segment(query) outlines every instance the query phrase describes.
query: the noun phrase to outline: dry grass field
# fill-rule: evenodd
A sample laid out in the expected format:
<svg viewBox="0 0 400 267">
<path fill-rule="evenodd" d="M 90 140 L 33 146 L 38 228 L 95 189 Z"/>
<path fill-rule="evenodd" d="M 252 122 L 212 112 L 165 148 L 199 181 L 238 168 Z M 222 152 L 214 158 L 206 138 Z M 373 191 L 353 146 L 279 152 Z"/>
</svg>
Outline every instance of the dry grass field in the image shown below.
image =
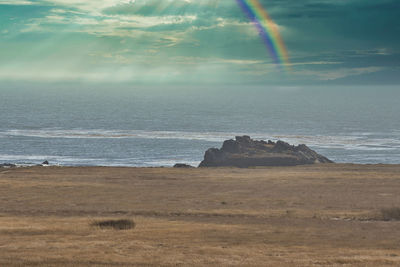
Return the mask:
<svg viewBox="0 0 400 267">
<path fill-rule="evenodd" d="M 297 167 L 279 167 L 248 169 L 223 168 L 209 169 L 132 168 L 81 167 L 77 168 L 55 167 L 40 167 L 9 169 L 0 169 L 0 266 L 221 266 L 400 266 L 400 220 L 396 216 L 400 203 L 400 165 L 356 165 L 329 164 Z M 136 223 L 132 229 L 122 230 L 96 226 L 101 220 L 131 219 Z"/>
</svg>

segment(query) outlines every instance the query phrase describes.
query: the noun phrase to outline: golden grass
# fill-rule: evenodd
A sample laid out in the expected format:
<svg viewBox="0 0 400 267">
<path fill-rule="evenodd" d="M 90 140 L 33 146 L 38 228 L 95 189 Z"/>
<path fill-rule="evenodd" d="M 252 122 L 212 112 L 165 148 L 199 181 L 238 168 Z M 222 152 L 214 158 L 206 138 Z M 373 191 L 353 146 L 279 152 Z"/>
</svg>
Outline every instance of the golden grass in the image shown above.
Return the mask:
<svg viewBox="0 0 400 267">
<path fill-rule="evenodd" d="M 0 169 L 0 266 L 189 266 L 391 266 L 400 265 L 400 222 L 377 220 L 374 214 L 378 214 L 382 209 L 400 207 L 400 166 L 396 165 L 327 165 L 247 169 L 222 168 L 218 169 L 120 168 L 42 168 Z M 124 231 L 90 226 L 93 222 L 133 218 L 136 225 L 134 229 Z"/>
</svg>

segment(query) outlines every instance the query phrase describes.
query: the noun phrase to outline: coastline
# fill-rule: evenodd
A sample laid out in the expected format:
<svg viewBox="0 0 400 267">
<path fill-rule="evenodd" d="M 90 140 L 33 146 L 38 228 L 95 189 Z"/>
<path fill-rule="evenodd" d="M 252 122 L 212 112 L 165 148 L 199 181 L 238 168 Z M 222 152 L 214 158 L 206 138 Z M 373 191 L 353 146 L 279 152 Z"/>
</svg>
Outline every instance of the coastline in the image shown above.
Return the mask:
<svg viewBox="0 0 400 267">
<path fill-rule="evenodd" d="M 183 162 L 177 163 L 178 164 L 189 166 L 192 168 L 175 167 L 171 165 L 167 166 L 141 166 L 119 165 L 114 166 L 106 165 L 74 165 L 46 164 L 20 164 L 8 163 L 0 164 L 0 170 L 11 169 L 16 169 L 45 168 L 50 169 L 54 168 L 65 169 L 94 169 L 98 168 L 111 169 L 116 169 L 120 168 L 125 169 L 184 169 L 189 170 L 202 169 L 204 170 L 223 169 L 227 170 L 232 169 L 240 169 L 244 170 L 261 169 L 281 168 L 285 169 L 307 167 L 336 166 L 337 168 L 346 167 L 375 167 L 393 167 L 400 166 L 400 163 L 396 164 L 396 163 L 344 163 L 339 162 L 327 163 L 306 164 L 290 166 L 263 166 L 239 167 L 231 166 L 209 167 L 197 167 L 198 164 L 194 165 L 189 165 Z M 14 166 L 7 166 L 12 165 Z"/>
<path fill-rule="evenodd" d="M 400 264 L 400 220 L 384 221 L 379 214 L 383 208 L 400 207 L 400 198 L 397 190 L 400 186 L 400 165 L 317 164 L 291 167 L 235 168 L 193 168 L 189 169 L 165 168 L 103 167 L 32 167 L 0 169 L 0 265 L 10 266 L 27 265 L 75 266 L 106 265 L 124 266 L 143 265 L 149 266 L 194 265 L 228 266 L 235 265 L 262 265 L 266 262 L 276 266 L 298 266 L 348 264 L 354 266 L 388 266 Z M 90 226 L 95 219 L 134 219 L 136 226 L 133 230 L 124 231 L 96 229 Z"/>
</svg>

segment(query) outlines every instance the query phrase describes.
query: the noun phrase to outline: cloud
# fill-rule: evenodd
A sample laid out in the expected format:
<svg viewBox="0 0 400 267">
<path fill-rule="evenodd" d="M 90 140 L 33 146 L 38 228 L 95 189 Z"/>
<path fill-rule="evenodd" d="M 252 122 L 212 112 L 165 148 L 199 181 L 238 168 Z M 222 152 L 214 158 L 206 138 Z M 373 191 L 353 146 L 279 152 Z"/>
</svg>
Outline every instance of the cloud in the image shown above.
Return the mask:
<svg viewBox="0 0 400 267">
<path fill-rule="evenodd" d="M 342 68 L 327 70 L 321 70 L 317 71 L 311 70 L 306 70 L 298 71 L 294 74 L 303 76 L 305 75 L 311 77 L 316 77 L 320 80 L 324 81 L 333 80 L 339 79 L 347 77 L 373 73 L 378 72 L 384 70 L 384 68 L 382 67 L 371 66 L 371 67 L 349 68 Z"/>
<path fill-rule="evenodd" d="M 398 21 L 400 6 L 399 0 L 303 0 L 260 0 L 280 30 L 289 52 L 293 69 L 288 78 L 282 77 L 252 24 L 233 0 L 34 0 L 0 0 L 0 67 L 2 79 L 7 77 L 17 79 L 75 79 L 89 81 L 108 79 L 119 81 L 185 80 L 192 81 L 212 80 L 269 83 L 302 83 L 339 80 L 347 77 L 362 76 L 392 70 L 399 65 L 400 53 L 400 29 Z"/>
<path fill-rule="evenodd" d="M 0 5 L 31 5 L 35 4 L 34 2 L 27 0 L 0 0 Z"/>
<path fill-rule="evenodd" d="M 343 64 L 343 62 L 339 62 L 325 61 L 307 61 L 305 62 L 300 62 L 290 63 L 291 66 L 297 66 L 314 65 L 334 65 Z"/>
<path fill-rule="evenodd" d="M 73 9 L 83 11 L 88 14 L 97 15 L 101 14 L 101 12 L 103 9 L 111 7 L 122 4 L 131 4 L 135 1 L 127 0 L 105 0 L 101 1 L 95 0 L 38 0 L 43 4 L 50 5 Z"/>
<path fill-rule="evenodd" d="M 93 27 L 107 27 L 115 29 L 141 29 L 154 27 L 160 25 L 173 25 L 190 23 L 197 19 L 195 16 L 149 16 L 147 17 L 131 15 L 133 16 L 105 16 L 100 18 L 96 17 L 89 17 L 73 15 L 66 15 L 57 11 L 56 14 L 47 15 L 46 17 L 31 20 L 38 25 L 46 25 L 49 31 L 52 25 L 61 24 L 83 26 L 89 25 Z M 81 29 L 70 27 L 67 29 L 71 31 L 81 31 Z"/>
<path fill-rule="evenodd" d="M 242 22 L 230 15 L 226 18 L 209 13 L 210 7 L 214 8 L 219 5 L 219 1 L 202 1 L 172 0 L 158 1 L 153 0 L 119 1 L 114 0 L 108 1 L 102 1 L 100 5 L 98 1 L 58 0 L 45 0 L 41 2 L 54 5 L 45 16 L 30 19 L 20 31 L 24 33 L 50 33 L 55 34 L 82 33 L 102 37 L 117 37 L 134 39 L 143 44 L 150 44 L 152 50 L 162 47 L 171 47 L 181 44 L 190 45 L 194 48 L 202 46 L 208 41 L 206 35 L 213 34 L 217 28 L 225 28 L 228 33 L 230 27 L 243 31 L 253 39 L 258 39 L 257 33 L 248 21 Z M 195 32 L 203 32 L 198 34 Z"/>
<path fill-rule="evenodd" d="M 62 0 L 47 0 L 41 3 L 53 4 L 55 8 L 51 9 L 46 16 L 35 18 L 30 20 L 23 32 L 44 31 L 60 31 L 60 24 L 68 25 L 63 31 L 78 32 L 86 32 L 90 34 L 113 36 L 128 36 L 137 35 L 138 30 L 150 32 L 168 32 L 166 31 L 181 32 L 187 30 L 202 30 L 220 26 L 222 27 L 235 22 L 216 17 L 210 17 L 206 19 L 195 12 L 187 12 L 177 9 L 172 12 L 156 12 L 152 11 L 147 14 L 141 12 L 143 8 L 153 9 L 162 6 L 162 9 L 171 8 L 171 6 L 183 6 L 192 5 L 194 6 L 205 5 L 205 1 L 193 3 L 189 1 L 185 0 L 146 1 L 142 0 L 131 1 L 119 0 L 99 1 Z M 112 13 L 110 9 L 111 6 L 115 9 Z M 78 27 L 71 27 L 74 25 Z"/>
</svg>

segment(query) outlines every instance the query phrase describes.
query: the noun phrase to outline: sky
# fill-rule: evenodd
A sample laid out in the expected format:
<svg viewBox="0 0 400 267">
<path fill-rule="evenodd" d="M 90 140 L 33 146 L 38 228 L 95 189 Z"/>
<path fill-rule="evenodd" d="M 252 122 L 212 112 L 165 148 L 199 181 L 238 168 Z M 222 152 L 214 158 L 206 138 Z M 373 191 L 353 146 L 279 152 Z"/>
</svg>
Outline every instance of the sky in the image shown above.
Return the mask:
<svg viewBox="0 0 400 267">
<path fill-rule="evenodd" d="M 284 71 L 275 64 L 254 26 L 240 8 L 235 0 L 15 0 L 0 0 L 0 84 L 19 82 L 58 82 L 137 84 L 249 84 L 274 85 L 329 84 L 400 84 L 400 0 L 260 0 L 279 30 L 289 53 L 291 67 L 289 71 Z"/>
</svg>

